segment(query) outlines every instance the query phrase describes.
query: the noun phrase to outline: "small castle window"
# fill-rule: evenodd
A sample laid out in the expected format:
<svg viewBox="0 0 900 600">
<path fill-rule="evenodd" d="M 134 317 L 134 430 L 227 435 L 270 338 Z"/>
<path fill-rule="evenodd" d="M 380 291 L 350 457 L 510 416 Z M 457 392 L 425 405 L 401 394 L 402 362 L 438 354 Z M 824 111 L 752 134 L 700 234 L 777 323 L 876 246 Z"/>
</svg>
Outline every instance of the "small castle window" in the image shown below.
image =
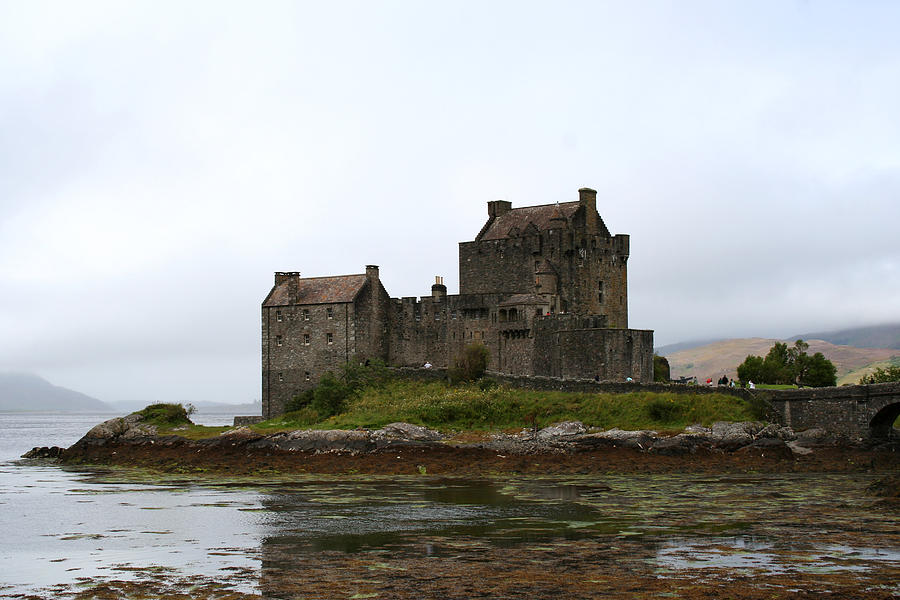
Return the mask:
<svg viewBox="0 0 900 600">
<path fill-rule="evenodd" d="M 276 345 L 278 346 L 282 346 L 283 344 L 283 338 L 281 335 L 277 335 L 276 338 Z"/>
<path fill-rule="evenodd" d="M 435 312 L 434 315 L 434 319 L 435 321 L 439 321 L 440 319 L 440 314 L 439 312 Z"/>
<path fill-rule="evenodd" d="M 307 382 L 311 380 L 311 376 L 309 371 L 306 371 L 305 374 L 305 381 L 307 381 Z"/>
<path fill-rule="evenodd" d="M 304 309 L 303 308 L 302 313 L 303 320 L 308 321 L 310 320 L 310 312 L 308 309 Z"/>
<path fill-rule="evenodd" d="M 276 310 L 276 321 L 278 322 L 282 322 L 283 320 L 282 313 L 280 310 Z"/>
<path fill-rule="evenodd" d="M 303 341 L 304 345 L 310 345 L 310 335 L 309 333 L 305 333 L 303 336 Z"/>
<path fill-rule="evenodd" d="M 277 376 L 277 378 L 278 382 L 282 382 L 284 381 L 283 377 L 283 373 L 279 372 Z"/>
<path fill-rule="evenodd" d="M 326 341 L 328 345 L 333 344 L 333 333 L 329 332 L 327 333 L 326 334 Z"/>
<path fill-rule="evenodd" d="M 329 319 L 333 319 L 333 308 L 329 307 L 327 308 L 326 309 L 326 318 Z"/>
</svg>

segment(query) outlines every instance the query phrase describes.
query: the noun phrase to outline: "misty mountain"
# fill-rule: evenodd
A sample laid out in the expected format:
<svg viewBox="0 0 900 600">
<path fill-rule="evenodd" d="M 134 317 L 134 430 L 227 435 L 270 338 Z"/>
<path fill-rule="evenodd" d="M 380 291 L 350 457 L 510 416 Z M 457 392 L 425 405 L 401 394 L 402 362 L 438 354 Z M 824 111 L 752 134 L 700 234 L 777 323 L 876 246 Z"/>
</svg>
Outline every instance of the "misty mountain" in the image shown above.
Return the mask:
<svg viewBox="0 0 900 600">
<path fill-rule="evenodd" d="M 810 333 L 793 336 L 789 339 L 793 340 L 800 339 L 820 339 L 836 345 L 846 345 L 861 348 L 883 348 L 900 349 L 900 323 L 853 328 L 827 332 Z"/>
<path fill-rule="evenodd" d="M 662 356 L 667 356 L 672 353 L 678 352 L 684 350 L 688 350 L 704 346 L 725 340 L 723 338 L 696 340 L 669 344 L 655 348 L 653 352 Z"/>
<path fill-rule="evenodd" d="M 24 373 L 0 373 L 0 411 L 51 411 L 74 412 L 111 412 L 115 409 L 102 401 L 79 392 L 55 385 L 36 375 Z"/>
<path fill-rule="evenodd" d="M 206 401 L 198 401 L 194 402 L 186 401 L 161 400 L 158 402 L 165 402 L 180 403 L 184 405 L 191 404 L 196 408 L 198 412 L 206 414 L 237 414 L 250 415 L 261 414 L 262 410 L 261 402 L 255 402 L 236 404 Z M 124 401 L 116 401 L 112 403 L 114 407 L 119 410 L 131 412 L 140 410 L 156 402 Z"/>
</svg>

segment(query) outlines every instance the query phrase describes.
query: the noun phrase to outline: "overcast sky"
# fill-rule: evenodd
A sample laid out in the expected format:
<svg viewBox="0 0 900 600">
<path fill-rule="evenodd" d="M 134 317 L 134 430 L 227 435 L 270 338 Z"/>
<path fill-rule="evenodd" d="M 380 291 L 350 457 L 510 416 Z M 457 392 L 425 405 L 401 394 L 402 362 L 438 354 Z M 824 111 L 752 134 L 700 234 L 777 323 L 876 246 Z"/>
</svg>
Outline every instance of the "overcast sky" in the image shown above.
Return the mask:
<svg viewBox="0 0 900 600">
<path fill-rule="evenodd" d="M 654 329 L 657 345 L 711 337 L 773 336 L 900 320 L 900 3 L 847 1 L 507 2 L 53 2 L 0 0 L 0 370 L 29 371 L 106 401 L 249 401 L 260 398 L 260 306 L 278 270 L 299 270 L 306 276 L 358 273 L 376 263 L 392 297 L 429 294 L 434 275 L 443 275 L 451 293 L 458 292 L 457 242 L 473 239 L 486 219 L 486 201 L 504 198 L 519 206 L 576 200 L 579 186 L 598 189 L 598 209 L 612 233 L 630 233 L 630 327 Z"/>
</svg>

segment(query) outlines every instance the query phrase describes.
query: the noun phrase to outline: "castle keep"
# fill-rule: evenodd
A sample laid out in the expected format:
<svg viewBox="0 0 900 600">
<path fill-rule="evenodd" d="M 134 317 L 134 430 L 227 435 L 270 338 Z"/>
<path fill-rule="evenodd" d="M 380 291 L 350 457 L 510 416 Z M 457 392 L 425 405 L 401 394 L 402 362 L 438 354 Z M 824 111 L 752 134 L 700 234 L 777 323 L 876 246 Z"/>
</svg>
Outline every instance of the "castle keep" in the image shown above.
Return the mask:
<svg viewBox="0 0 900 600">
<path fill-rule="evenodd" d="M 316 385 L 325 371 L 336 371 L 349 360 L 381 359 L 391 366 L 421 366 L 427 361 L 437 367 L 447 367 L 469 342 L 482 342 L 491 352 L 490 369 L 508 374 L 623 381 L 629 377 L 638 382 L 652 382 L 653 331 L 627 329 L 627 261 L 629 254 L 629 236 L 611 234 L 596 209 L 596 190 L 581 188 L 578 201 L 518 208 L 505 201 L 488 201 L 488 220 L 473 241 L 459 244 L 460 294 L 449 296 L 440 276 L 431 287 L 431 296 L 391 298 L 380 281 L 378 267 L 369 265 L 364 274 L 302 278 L 298 272 L 276 272 L 274 285 L 262 305 L 262 407 L 264 419 L 279 415 L 292 395 Z"/>
</svg>

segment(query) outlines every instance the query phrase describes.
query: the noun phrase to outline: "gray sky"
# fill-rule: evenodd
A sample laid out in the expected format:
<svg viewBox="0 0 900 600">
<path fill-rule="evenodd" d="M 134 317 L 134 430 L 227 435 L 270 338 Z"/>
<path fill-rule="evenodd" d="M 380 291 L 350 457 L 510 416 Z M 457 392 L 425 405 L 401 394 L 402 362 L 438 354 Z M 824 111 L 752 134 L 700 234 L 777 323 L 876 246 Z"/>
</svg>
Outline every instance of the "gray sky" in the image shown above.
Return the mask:
<svg viewBox="0 0 900 600">
<path fill-rule="evenodd" d="M 505 198 L 517 206 L 576 200 L 579 186 L 598 189 L 598 209 L 612 232 L 631 234 L 630 326 L 655 330 L 657 345 L 707 337 L 772 336 L 900 320 L 900 2 L 450 2 L 53 2 L 0 0 L 0 370 L 29 371 L 107 401 L 248 401 L 259 398 L 259 307 L 277 270 L 298 270 L 308 277 L 363 272 L 365 263 L 377 264 L 391 296 L 428 295 L 434 275 L 443 275 L 452 294 L 458 291 L 457 242 L 473 239 L 486 218 L 486 201 Z"/>
</svg>

